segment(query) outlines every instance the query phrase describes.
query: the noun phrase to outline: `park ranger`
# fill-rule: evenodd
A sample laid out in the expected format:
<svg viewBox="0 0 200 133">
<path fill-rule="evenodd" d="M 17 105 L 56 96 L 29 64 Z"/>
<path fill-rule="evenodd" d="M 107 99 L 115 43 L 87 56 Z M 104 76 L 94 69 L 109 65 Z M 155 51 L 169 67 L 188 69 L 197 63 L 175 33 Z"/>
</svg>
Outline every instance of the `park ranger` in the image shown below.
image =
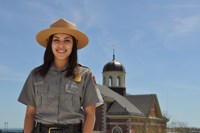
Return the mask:
<svg viewBox="0 0 200 133">
<path fill-rule="evenodd" d="M 60 19 L 52 24 L 51 24 L 50 28 L 41 31 L 37 34 L 36 39 L 39 44 L 46 48 L 44 55 L 44 63 L 40 66 L 32 70 L 28 77 L 20 94 L 18 101 L 26 105 L 27 106 L 24 124 L 24 133 L 52 133 L 56 132 L 69 133 L 92 133 L 95 121 L 95 108 L 102 104 L 103 100 L 95 82 L 94 77 L 91 71 L 88 67 L 78 64 L 77 50 L 82 48 L 86 46 L 88 42 L 88 37 L 83 33 L 76 29 L 76 25 L 64 19 Z"/>
</svg>

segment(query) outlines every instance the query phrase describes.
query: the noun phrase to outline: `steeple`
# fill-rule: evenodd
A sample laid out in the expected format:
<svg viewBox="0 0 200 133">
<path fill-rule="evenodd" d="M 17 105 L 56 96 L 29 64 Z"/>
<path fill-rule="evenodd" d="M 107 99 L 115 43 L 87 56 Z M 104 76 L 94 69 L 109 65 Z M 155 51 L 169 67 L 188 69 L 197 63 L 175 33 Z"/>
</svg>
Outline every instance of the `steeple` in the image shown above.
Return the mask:
<svg viewBox="0 0 200 133">
<path fill-rule="evenodd" d="M 107 86 L 108 87 L 114 91 L 120 94 L 121 95 L 126 95 L 125 78 L 125 74 L 126 74 L 124 66 L 120 63 L 121 62 L 116 61 L 115 56 L 115 48 L 113 48 L 113 57 L 112 61 L 111 61 L 104 65 L 103 72 L 103 85 Z"/>
<path fill-rule="evenodd" d="M 113 47 L 113 61 L 115 61 L 115 49 Z"/>
</svg>

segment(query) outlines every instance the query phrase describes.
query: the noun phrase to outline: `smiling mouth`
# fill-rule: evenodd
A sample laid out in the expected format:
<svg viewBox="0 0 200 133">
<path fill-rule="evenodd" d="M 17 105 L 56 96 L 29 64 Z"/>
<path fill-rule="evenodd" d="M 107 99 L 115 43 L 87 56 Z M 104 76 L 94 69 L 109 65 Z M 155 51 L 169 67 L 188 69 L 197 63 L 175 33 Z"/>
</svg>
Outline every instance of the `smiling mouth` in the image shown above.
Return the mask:
<svg viewBox="0 0 200 133">
<path fill-rule="evenodd" d="M 65 53 L 67 51 L 65 50 L 57 50 L 58 53 Z"/>
</svg>

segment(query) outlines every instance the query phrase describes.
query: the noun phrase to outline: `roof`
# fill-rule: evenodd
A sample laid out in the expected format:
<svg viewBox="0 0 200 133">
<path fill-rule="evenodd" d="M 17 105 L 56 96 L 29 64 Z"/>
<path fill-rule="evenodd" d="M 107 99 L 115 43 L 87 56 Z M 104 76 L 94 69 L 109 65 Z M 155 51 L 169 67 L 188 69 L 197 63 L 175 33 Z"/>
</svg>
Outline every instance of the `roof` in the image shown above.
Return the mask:
<svg viewBox="0 0 200 133">
<path fill-rule="evenodd" d="M 98 87 L 103 97 L 107 99 L 113 99 L 111 106 L 107 112 L 107 113 L 112 114 L 117 114 L 115 113 L 124 114 L 128 114 L 126 113 L 130 114 L 139 115 L 144 115 L 138 108 L 124 97 L 115 92 L 109 88 L 105 86 L 101 85 L 98 85 Z"/>
<path fill-rule="evenodd" d="M 123 65 L 119 62 L 117 61 L 113 60 L 111 61 L 106 64 L 105 65 L 103 69 L 103 72 L 110 71 L 120 71 L 125 73 L 125 69 Z"/>
<path fill-rule="evenodd" d="M 125 108 L 116 101 L 115 101 L 111 103 L 110 104 L 110 108 L 107 109 L 107 114 L 110 115 L 130 115 L 134 114 L 137 115 L 141 115 L 139 114 L 138 114 L 127 111 L 126 106 Z"/>
<path fill-rule="evenodd" d="M 155 104 L 158 111 L 159 116 L 162 117 L 162 116 L 159 105 L 156 94 L 147 94 L 145 95 L 126 95 L 125 97 L 133 104 L 139 109 L 147 116 L 148 116 L 152 105 Z"/>
</svg>

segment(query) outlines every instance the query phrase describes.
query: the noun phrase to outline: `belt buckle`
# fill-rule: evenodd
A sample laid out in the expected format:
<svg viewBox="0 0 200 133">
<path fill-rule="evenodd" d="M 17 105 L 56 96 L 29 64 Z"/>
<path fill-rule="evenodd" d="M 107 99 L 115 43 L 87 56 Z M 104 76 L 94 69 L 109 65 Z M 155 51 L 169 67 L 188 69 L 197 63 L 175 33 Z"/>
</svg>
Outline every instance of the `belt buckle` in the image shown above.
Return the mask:
<svg viewBox="0 0 200 133">
<path fill-rule="evenodd" d="M 48 133 L 51 133 L 51 130 L 56 130 L 60 128 L 56 127 L 51 127 L 48 129 Z"/>
</svg>

